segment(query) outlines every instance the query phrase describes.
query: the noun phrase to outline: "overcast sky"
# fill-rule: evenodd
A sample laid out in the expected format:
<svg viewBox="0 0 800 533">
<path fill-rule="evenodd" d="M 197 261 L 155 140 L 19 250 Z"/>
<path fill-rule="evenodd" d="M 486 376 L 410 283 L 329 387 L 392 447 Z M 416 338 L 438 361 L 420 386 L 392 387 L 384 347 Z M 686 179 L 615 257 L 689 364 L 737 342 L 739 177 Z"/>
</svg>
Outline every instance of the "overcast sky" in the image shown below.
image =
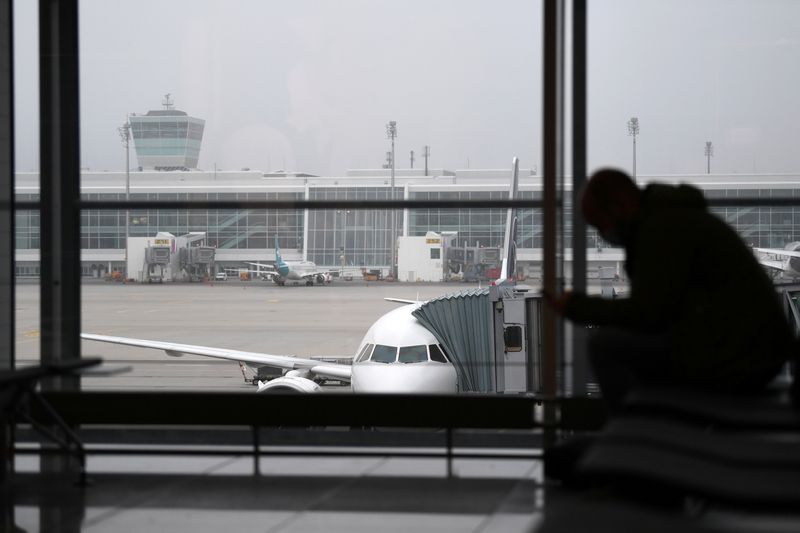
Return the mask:
<svg viewBox="0 0 800 533">
<path fill-rule="evenodd" d="M 325 175 L 341 175 L 349 168 L 379 168 L 388 149 L 384 128 L 389 119 L 398 121 L 397 167 L 407 167 L 409 149 L 421 154 L 423 145 L 430 145 L 432 168 L 506 168 L 515 154 L 524 167 L 541 166 L 541 2 L 526 0 L 272 0 L 81 1 L 81 165 L 96 170 L 123 170 L 125 156 L 116 130 L 128 113 L 159 109 L 164 93 L 172 93 L 177 108 L 207 121 L 199 167 L 300 170 Z M 589 168 L 602 165 L 631 166 L 631 141 L 625 125 L 631 116 L 639 117 L 638 173 L 705 172 L 704 142 L 714 141 L 713 170 L 721 172 L 800 172 L 800 2 L 793 0 L 589 0 Z M 38 101 L 36 1 L 15 1 L 17 170 L 38 169 Z"/>
</svg>

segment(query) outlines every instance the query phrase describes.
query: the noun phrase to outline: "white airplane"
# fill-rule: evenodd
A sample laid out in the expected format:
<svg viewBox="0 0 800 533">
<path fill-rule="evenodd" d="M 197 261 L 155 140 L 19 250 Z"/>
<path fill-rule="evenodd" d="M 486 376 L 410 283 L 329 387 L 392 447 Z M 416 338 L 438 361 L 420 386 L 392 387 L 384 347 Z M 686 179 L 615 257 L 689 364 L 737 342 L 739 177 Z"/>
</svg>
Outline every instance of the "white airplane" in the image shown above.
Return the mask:
<svg viewBox="0 0 800 533">
<path fill-rule="evenodd" d="M 414 393 L 455 393 L 457 389 L 456 370 L 431 332 L 420 324 L 411 313 L 423 303 L 404 300 L 392 300 L 406 304 L 385 314 L 371 326 L 362 340 L 351 364 L 329 363 L 318 359 L 240 351 L 228 349 L 82 333 L 82 339 L 163 350 L 170 356 L 200 355 L 236 361 L 249 366 L 257 372 L 258 367 L 264 366 L 285 370 L 284 376 L 267 381 L 258 381 L 258 392 L 273 391 L 320 392 L 319 380 L 332 379 L 350 382 L 353 392 Z"/>
<path fill-rule="evenodd" d="M 318 381 L 332 379 L 350 382 L 353 392 L 360 393 L 454 393 L 458 391 L 457 373 L 449 356 L 430 330 L 424 327 L 412 313 L 425 302 L 393 298 L 385 299 L 404 305 L 381 316 L 367 331 L 349 364 L 325 361 L 320 358 L 304 358 L 288 355 L 268 354 L 202 346 L 83 333 L 83 339 L 144 348 L 163 350 L 170 356 L 199 355 L 235 361 L 257 373 L 260 367 L 283 369 L 283 376 L 267 381 L 258 381 L 258 392 L 283 391 L 311 393 L 320 391 Z M 514 244 L 509 240 L 504 244 L 508 250 L 506 266 L 512 268 L 514 261 Z M 515 196 L 517 185 L 517 160 L 515 157 L 510 198 Z M 505 238 L 512 239 L 513 231 L 506 231 Z M 513 220 L 513 214 L 509 213 L 508 220 Z"/>
<path fill-rule="evenodd" d="M 795 278 L 800 277 L 800 242 L 792 242 L 785 245 L 784 249 L 766 248 L 752 248 L 757 254 L 758 262 L 767 267 L 777 273 L 788 277 Z"/>
<path fill-rule="evenodd" d="M 319 269 L 315 263 L 308 261 L 297 261 L 287 262 L 282 259 L 278 243 L 278 238 L 276 234 L 275 239 L 275 261 L 274 265 L 269 265 L 248 262 L 247 264 L 255 266 L 257 270 L 248 270 L 263 278 L 272 280 L 277 285 L 284 286 L 288 280 L 296 283 L 302 282 L 309 286 L 311 285 L 329 283 L 332 281 L 332 274 L 339 270 Z M 236 269 L 228 269 L 238 273 L 240 271 Z"/>
</svg>

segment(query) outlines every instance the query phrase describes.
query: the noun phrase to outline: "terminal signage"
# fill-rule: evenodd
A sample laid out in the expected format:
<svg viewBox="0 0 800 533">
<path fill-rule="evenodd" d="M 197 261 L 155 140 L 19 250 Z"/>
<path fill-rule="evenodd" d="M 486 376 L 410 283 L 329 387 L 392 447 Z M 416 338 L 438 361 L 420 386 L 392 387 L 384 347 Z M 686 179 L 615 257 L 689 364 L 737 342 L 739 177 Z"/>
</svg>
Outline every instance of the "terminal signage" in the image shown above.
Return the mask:
<svg viewBox="0 0 800 533">
<path fill-rule="evenodd" d="M 441 239 L 437 238 L 427 238 L 426 240 L 426 244 L 439 244 L 441 243 Z"/>
<path fill-rule="evenodd" d="M 168 239 L 155 239 L 154 244 L 157 246 L 161 245 L 166 246 L 170 246 L 170 240 Z"/>
</svg>

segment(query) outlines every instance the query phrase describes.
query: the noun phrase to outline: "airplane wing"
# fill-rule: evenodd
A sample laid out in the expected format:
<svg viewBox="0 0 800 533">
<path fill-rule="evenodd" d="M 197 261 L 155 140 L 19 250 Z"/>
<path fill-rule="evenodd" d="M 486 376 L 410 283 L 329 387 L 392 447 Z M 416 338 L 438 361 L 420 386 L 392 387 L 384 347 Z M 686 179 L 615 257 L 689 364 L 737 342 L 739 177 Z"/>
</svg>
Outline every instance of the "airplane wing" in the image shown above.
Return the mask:
<svg viewBox="0 0 800 533">
<path fill-rule="evenodd" d="M 252 265 L 257 267 L 257 269 L 275 270 L 273 265 L 249 262 L 245 262 L 245 264 Z"/>
<path fill-rule="evenodd" d="M 796 251 L 781 249 L 759 248 L 752 248 L 757 252 L 766 254 L 782 256 L 789 257 L 800 257 L 800 252 Z"/>
<path fill-rule="evenodd" d="M 778 260 L 771 260 L 759 259 L 759 263 L 762 265 L 772 269 L 784 271 L 786 270 L 786 266 L 784 261 Z"/>
<path fill-rule="evenodd" d="M 181 356 L 185 354 L 200 355 L 267 366 L 289 370 L 306 370 L 318 376 L 349 381 L 351 376 L 351 365 L 341 364 L 297 357 L 290 355 L 276 355 L 183 344 L 161 341 L 144 340 L 121 337 L 82 333 L 81 338 L 95 341 L 146 348 L 164 350 L 169 356 Z"/>
</svg>

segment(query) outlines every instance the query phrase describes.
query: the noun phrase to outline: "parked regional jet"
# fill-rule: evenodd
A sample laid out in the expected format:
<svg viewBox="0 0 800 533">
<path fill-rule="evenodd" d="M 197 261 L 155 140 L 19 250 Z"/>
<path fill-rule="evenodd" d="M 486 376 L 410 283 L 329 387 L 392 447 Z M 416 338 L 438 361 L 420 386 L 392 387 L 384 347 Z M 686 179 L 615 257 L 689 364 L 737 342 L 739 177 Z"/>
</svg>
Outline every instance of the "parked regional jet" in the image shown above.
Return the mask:
<svg viewBox="0 0 800 533">
<path fill-rule="evenodd" d="M 783 249 L 763 248 L 752 248 L 758 254 L 761 254 L 757 256 L 759 262 L 779 274 L 793 278 L 800 278 L 800 242 L 790 242 Z M 764 256 L 773 256 L 771 258 Z"/>
<path fill-rule="evenodd" d="M 330 283 L 332 278 L 332 273 L 337 272 L 339 270 L 319 269 L 314 262 L 306 261 L 297 261 L 287 262 L 282 259 L 278 242 L 278 238 L 276 234 L 275 239 L 275 260 L 274 265 L 267 265 L 259 263 L 246 263 L 256 267 L 256 270 L 249 270 L 262 278 L 271 280 L 278 285 L 284 286 L 287 281 L 298 282 L 303 282 L 307 285 Z"/>
<path fill-rule="evenodd" d="M 200 355 L 236 361 L 256 371 L 261 367 L 283 369 L 284 375 L 268 381 L 258 381 L 258 392 L 273 391 L 316 392 L 320 390 L 318 381 L 326 379 L 349 381 L 354 392 L 406 393 L 453 393 L 457 391 L 457 374 L 450 358 L 431 331 L 424 327 L 412 313 L 425 302 L 392 298 L 385 298 L 403 306 L 385 314 L 372 324 L 359 345 L 350 365 L 318 359 L 240 351 L 228 349 L 83 333 L 83 339 L 130 346 L 163 350 L 170 356 L 181 356 L 185 354 Z M 506 230 L 504 248 L 511 251 L 504 260 L 506 279 L 509 272 L 513 273 L 514 255 L 513 231 Z M 517 186 L 517 159 L 514 158 L 510 199 L 515 197 Z M 513 209 L 509 209 L 508 221 L 514 221 Z M 282 262 L 277 254 L 276 267 Z"/>
</svg>

